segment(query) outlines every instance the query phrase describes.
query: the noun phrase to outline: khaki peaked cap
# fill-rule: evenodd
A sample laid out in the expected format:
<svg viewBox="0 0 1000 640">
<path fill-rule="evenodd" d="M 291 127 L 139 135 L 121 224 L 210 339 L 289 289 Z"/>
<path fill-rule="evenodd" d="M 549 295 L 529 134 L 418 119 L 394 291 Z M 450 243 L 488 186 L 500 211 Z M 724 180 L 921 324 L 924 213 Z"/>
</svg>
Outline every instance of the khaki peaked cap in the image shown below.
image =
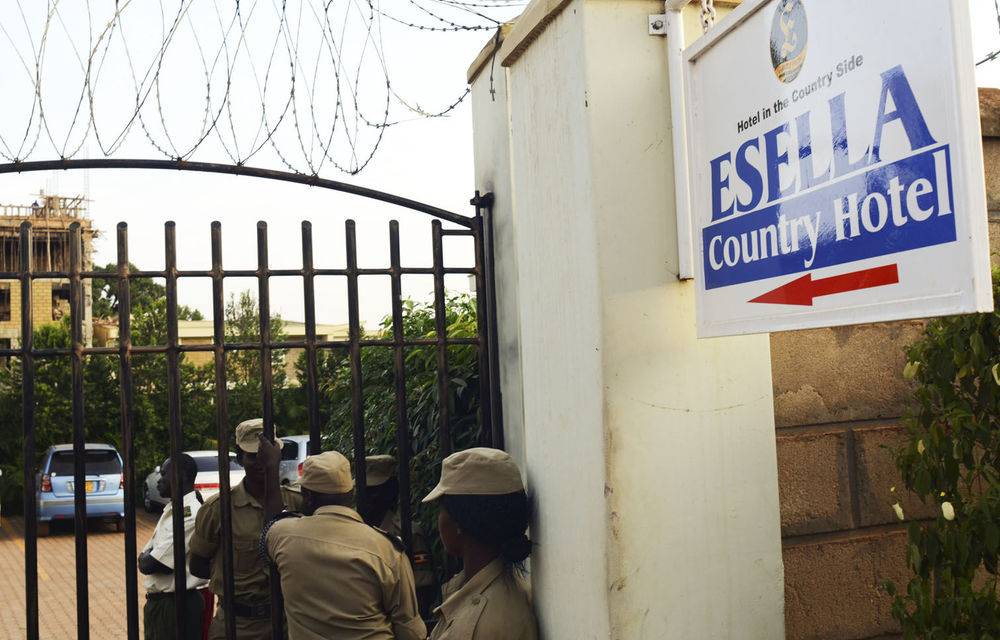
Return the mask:
<svg viewBox="0 0 1000 640">
<path fill-rule="evenodd" d="M 501 495 L 519 492 L 524 490 L 520 472 L 514 460 L 506 452 L 496 449 L 480 447 L 456 452 L 443 460 L 440 482 L 421 502 L 431 502 L 445 495 Z"/>
<path fill-rule="evenodd" d="M 366 482 L 366 486 L 378 486 L 384 484 L 397 475 L 397 463 L 395 457 L 390 455 L 372 455 L 365 458 L 366 468 L 365 478 Z"/>
<path fill-rule="evenodd" d="M 260 417 L 244 421 L 237 425 L 236 430 L 236 446 L 243 451 L 247 453 L 257 453 L 259 448 L 259 436 L 263 431 L 263 421 Z M 279 438 L 274 439 L 279 449 L 283 447 L 283 441 Z M 277 432 L 277 428 L 275 428 L 275 433 Z"/>
<path fill-rule="evenodd" d="M 302 465 L 302 474 L 299 484 L 303 487 L 315 492 L 325 494 L 342 494 L 351 491 L 354 487 L 354 481 L 351 475 L 350 463 L 343 455 L 335 451 L 327 451 L 317 455 L 309 456 L 305 459 Z"/>
</svg>

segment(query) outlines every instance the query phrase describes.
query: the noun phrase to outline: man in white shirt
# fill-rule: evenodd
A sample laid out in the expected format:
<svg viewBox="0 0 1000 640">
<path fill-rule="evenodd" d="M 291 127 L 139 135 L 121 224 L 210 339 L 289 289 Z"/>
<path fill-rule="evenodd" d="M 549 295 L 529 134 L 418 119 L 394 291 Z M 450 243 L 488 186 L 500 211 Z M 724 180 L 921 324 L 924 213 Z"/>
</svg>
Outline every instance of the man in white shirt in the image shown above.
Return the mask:
<svg viewBox="0 0 1000 640">
<path fill-rule="evenodd" d="M 144 640 L 173 640 L 178 637 L 176 631 L 176 618 L 174 564 L 173 507 L 172 501 L 165 507 L 152 536 L 138 558 L 138 568 L 146 577 L 145 583 L 147 594 L 144 609 Z M 185 615 L 183 637 L 187 640 L 200 640 L 202 636 L 202 624 L 205 602 L 200 589 L 207 584 L 206 580 L 192 576 L 187 568 L 190 551 L 189 544 L 195 525 L 195 517 L 202 501 L 194 486 L 197 467 L 194 459 L 186 454 L 181 454 L 178 460 L 181 489 L 183 495 L 186 589 L 183 596 Z M 171 464 L 169 458 L 161 467 L 157 488 L 162 497 L 171 498 L 170 475 Z"/>
</svg>

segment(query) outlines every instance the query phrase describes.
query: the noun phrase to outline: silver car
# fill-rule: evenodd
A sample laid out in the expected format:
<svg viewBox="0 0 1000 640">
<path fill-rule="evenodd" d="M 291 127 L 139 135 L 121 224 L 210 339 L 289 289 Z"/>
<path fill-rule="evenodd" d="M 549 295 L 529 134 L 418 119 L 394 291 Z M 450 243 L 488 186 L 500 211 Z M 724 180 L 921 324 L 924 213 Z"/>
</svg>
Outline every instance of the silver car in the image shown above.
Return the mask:
<svg viewBox="0 0 1000 640">
<path fill-rule="evenodd" d="M 282 441 L 281 460 L 279 464 L 279 479 L 282 484 L 297 484 L 301 478 L 303 462 L 307 456 L 307 452 L 310 436 L 306 434 L 279 437 Z"/>
<path fill-rule="evenodd" d="M 184 451 L 195 460 L 198 470 L 195 481 L 195 488 L 205 500 L 219 491 L 220 478 L 218 468 L 218 452 L 213 450 Z M 161 496 L 157 488 L 157 483 L 161 476 L 160 472 L 161 466 L 158 465 L 145 479 L 143 490 L 143 501 L 145 509 L 150 512 L 161 510 L 170 500 Z M 229 479 L 231 487 L 241 482 L 245 474 L 243 469 L 236 461 L 235 453 L 230 453 L 229 464 Z"/>
</svg>

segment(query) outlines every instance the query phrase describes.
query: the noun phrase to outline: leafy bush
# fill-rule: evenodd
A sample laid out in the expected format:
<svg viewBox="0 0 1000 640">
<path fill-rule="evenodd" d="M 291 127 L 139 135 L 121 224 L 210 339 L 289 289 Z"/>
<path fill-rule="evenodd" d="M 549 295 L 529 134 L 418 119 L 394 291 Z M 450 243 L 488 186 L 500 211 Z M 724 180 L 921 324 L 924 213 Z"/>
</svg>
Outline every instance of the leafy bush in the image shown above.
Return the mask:
<svg viewBox="0 0 1000 640">
<path fill-rule="evenodd" d="M 406 398 L 410 440 L 410 489 L 413 519 L 422 524 L 432 542 L 436 567 L 443 567 L 443 552 L 437 534 L 437 506 L 418 502 L 437 484 L 440 470 L 440 439 L 439 435 L 440 403 L 437 375 L 437 350 L 435 345 L 421 345 L 405 349 Z M 366 454 L 397 454 L 394 349 L 390 346 L 370 346 L 362 348 L 361 360 Z M 478 348 L 471 345 L 449 345 L 447 354 L 449 385 L 447 403 L 449 409 L 453 451 L 480 445 L 482 434 L 480 418 Z M 325 361 L 325 373 L 320 376 L 323 415 L 327 418 L 323 450 L 334 449 L 353 459 L 354 450 L 349 357 L 341 352 L 331 352 Z M 475 298 L 463 293 L 446 300 L 447 334 L 450 338 L 475 338 L 478 334 Z M 406 300 L 403 312 L 404 335 L 408 338 L 436 338 L 434 309 L 431 304 Z M 392 320 L 387 316 L 380 325 L 383 335 L 391 338 Z"/>
<path fill-rule="evenodd" d="M 132 358 L 133 431 L 136 497 L 141 498 L 141 483 L 149 471 L 169 454 L 167 363 L 165 354 L 135 353 Z M 21 513 L 23 504 L 22 369 L 19 357 L 0 367 L 0 497 L 6 513 Z M 37 457 L 50 445 L 72 442 L 72 411 L 71 360 L 66 355 L 36 358 L 35 383 L 35 447 Z M 109 443 L 122 451 L 122 432 L 118 356 L 85 356 L 83 363 L 83 414 L 86 441 Z M 217 447 L 214 365 L 195 366 L 181 353 L 179 360 L 181 450 L 213 448 Z M 231 424 L 261 414 L 260 352 L 250 350 L 230 352 L 227 356 L 227 399 Z M 165 288 L 150 279 L 140 278 L 131 281 L 132 340 L 134 345 L 166 345 L 167 318 Z M 231 297 L 225 311 L 227 342 L 255 342 L 259 340 L 258 305 L 249 291 Z M 284 350 L 272 350 L 272 372 L 275 388 L 274 399 L 276 423 L 283 426 L 293 403 L 283 367 Z M 33 332 L 36 349 L 67 348 L 71 343 L 68 315 L 60 324 L 43 325 Z M 118 314 L 117 280 L 94 278 L 94 307 L 103 315 Z M 272 319 L 272 339 L 278 341 L 284 338 L 282 320 L 277 316 Z M 178 311 L 181 319 L 201 319 L 200 312 L 182 306 Z"/>
<path fill-rule="evenodd" d="M 885 585 L 894 599 L 892 615 L 901 623 L 905 639 L 1000 639 L 1000 603 L 997 596 L 998 551 L 1000 547 L 1000 344 L 1000 312 L 933 319 L 927 324 L 922 339 L 905 350 L 909 361 L 903 375 L 917 381 L 914 407 L 907 419 L 908 443 L 896 451 L 895 461 L 906 486 L 922 500 L 937 505 L 937 517 L 929 523 L 911 522 L 908 527 L 907 563 L 914 574 L 903 592 L 890 582 Z M 994 309 L 1000 309 L 1000 272 L 993 270 Z"/>
</svg>

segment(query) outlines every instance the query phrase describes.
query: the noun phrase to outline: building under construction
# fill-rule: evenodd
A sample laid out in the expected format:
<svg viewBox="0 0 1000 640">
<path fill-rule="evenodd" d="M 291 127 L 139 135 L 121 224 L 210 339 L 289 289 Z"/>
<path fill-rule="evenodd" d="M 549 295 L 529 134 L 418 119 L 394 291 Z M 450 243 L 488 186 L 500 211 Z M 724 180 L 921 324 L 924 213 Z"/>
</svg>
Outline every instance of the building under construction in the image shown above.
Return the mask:
<svg viewBox="0 0 1000 640">
<path fill-rule="evenodd" d="M 22 223 L 29 222 L 32 228 L 32 247 L 33 273 L 41 273 L 45 276 L 32 279 L 32 316 L 34 327 L 58 322 L 70 312 L 70 283 L 67 277 L 50 277 L 56 274 L 65 274 L 70 272 L 70 224 L 80 222 L 82 243 L 81 252 L 83 271 L 92 270 L 92 240 L 97 234 L 87 216 L 87 201 L 83 196 L 69 197 L 46 195 L 43 191 L 31 205 L 0 204 L 0 272 L 17 272 L 22 270 L 20 228 Z M 21 285 L 19 280 L 0 280 L 0 349 L 20 346 L 21 326 Z M 84 344 L 91 344 L 92 320 L 91 281 L 84 278 L 83 313 Z"/>
</svg>

